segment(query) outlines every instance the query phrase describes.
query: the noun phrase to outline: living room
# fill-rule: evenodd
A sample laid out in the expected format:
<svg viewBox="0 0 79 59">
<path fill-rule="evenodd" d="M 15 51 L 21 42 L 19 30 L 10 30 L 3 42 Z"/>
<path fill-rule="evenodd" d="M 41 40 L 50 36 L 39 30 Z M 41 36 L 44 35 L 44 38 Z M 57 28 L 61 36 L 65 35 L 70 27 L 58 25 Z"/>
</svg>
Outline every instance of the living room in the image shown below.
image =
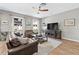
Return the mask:
<svg viewBox="0 0 79 59">
<path fill-rule="evenodd" d="M 0 55 L 78 55 L 79 53 L 79 38 L 78 33 L 79 35 L 78 31 L 79 32 L 78 28 L 79 26 L 78 22 L 79 16 L 78 17 L 79 9 L 79 3 L 0 3 L 0 49 L 1 47 L 0 51 Z M 26 8 L 23 7 L 26 6 Z"/>
</svg>

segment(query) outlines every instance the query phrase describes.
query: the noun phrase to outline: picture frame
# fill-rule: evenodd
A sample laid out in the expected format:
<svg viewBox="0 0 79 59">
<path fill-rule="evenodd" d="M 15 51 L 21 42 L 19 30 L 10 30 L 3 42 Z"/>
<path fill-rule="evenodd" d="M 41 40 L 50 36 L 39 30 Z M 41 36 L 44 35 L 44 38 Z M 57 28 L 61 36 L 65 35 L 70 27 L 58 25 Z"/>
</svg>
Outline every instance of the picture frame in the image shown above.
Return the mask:
<svg viewBox="0 0 79 59">
<path fill-rule="evenodd" d="M 73 18 L 69 18 L 71 19 L 64 19 L 64 25 L 67 26 L 75 26 L 75 19 Z"/>
<path fill-rule="evenodd" d="M 26 22 L 26 26 L 31 26 L 31 20 L 27 20 Z"/>
</svg>

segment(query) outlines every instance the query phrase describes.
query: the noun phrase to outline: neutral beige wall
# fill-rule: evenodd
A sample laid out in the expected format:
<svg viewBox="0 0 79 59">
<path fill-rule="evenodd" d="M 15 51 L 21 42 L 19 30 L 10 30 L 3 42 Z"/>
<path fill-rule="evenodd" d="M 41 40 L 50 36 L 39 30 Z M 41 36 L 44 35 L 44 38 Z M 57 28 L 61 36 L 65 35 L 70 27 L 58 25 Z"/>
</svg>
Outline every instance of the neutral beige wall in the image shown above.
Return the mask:
<svg viewBox="0 0 79 59">
<path fill-rule="evenodd" d="M 79 41 L 79 8 L 76 9 L 64 12 L 59 14 L 53 15 L 49 17 L 43 19 L 42 21 L 45 22 L 47 25 L 47 23 L 51 23 L 58 22 L 59 24 L 59 26 L 62 31 L 62 37 L 67 38 L 65 39 L 70 39 L 75 41 Z M 75 26 L 64 26 L 64 19 L 71 19 L 69 18 L 74 18 L 75 20 Z M 44 20 L 45 20 L 46 21 L 44 21 Z"/>
</svg>

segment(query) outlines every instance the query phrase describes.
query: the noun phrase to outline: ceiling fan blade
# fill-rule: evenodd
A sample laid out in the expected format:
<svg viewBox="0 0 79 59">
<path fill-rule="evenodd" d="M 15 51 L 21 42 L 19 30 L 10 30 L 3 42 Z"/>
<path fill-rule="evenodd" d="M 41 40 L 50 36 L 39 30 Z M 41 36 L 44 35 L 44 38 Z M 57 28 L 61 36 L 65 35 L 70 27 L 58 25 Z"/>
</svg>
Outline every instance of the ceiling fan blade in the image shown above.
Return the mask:
<svg viewBox="0 0 79 59">
<path fill-rule="evenodd" d="M 39 9 L 39 11 L 48 11 L 48 9 Z"/>
</svg>

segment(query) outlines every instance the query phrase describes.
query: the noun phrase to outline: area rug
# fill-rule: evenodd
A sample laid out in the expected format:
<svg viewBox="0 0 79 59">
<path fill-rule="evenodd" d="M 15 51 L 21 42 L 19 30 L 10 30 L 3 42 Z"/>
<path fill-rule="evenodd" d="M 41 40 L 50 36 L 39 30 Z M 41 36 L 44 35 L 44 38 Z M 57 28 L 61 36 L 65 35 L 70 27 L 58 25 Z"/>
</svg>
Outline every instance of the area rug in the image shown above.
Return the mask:
<svg viewBox="0 0 79 59">
<path fill-rule="evenodd" d="M 44 42 L 44 43 L 38 45 L 38 52 L 33 54 L 34 55 L 47 55 L 53 50 L 57 47 L 62 43 L 62 41 L 51 38 L 48 38 L 48 42 Z"/>
<path fill-rule="evenodd" d="M 7 55 L 8 53 L 7 54 L 7 49 L 6 42 L 4 41 L 0 41 L 0 55 Z"/>
</svg>

